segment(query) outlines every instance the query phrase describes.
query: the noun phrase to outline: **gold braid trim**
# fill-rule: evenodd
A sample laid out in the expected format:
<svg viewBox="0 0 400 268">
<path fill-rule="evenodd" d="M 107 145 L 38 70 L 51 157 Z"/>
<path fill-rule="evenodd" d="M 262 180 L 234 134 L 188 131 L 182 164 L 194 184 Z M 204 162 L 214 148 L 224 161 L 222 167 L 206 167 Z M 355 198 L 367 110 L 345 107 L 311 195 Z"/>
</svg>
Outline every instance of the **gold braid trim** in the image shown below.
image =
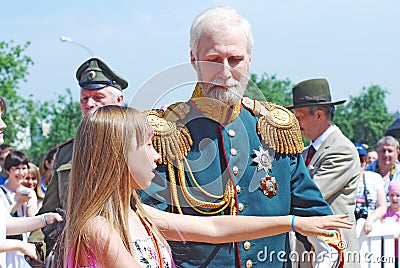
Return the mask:
<svg viewBox="0 0 400 268">
<path fill-rule="evenodd" d="M 184 119 L 190 111 L 190 106 L 183 102 L 178 102 L 168 106 L 165 112 L 164 118 L 169 121 L 173 121 L 173 122 Z"/>
<path fill-rule="evenodd" d="M 261 106 L 261 113 L 262 115 L 257 122 L 257 132 L 268 146 L 279 153 L 294 154 L 301 153 L 304 149 L 304 144 L 302 140 L 299 124 L 293 113 L 283 107 L 273 103 L 267 102 L 260 102 Z"/>
<path fill-rule="evenodd" d="M 168 121 L 163 118 L 164 114 L 163 110 L 152 110 L 148 111 L 145 111 L 148 120 L 152 126 L 154 130 L 154 134 L 152 142 L 154 147 L 161 156 L 160 160 L 157 162 L 160 164 L 166 164 L 174 160 L 178 161 L 183 159 L 187 154 L 189 152 L 192 145 L 192 140 L 190 134 L 188 130 L 185 126 L 181 124 L 176 122 L 172 122 Z"/>
<path fill-rule="evenodd" d="M 199 84 L 197 83 L 195 88 L 193 92 L 192 93 L 191 99 L 198 98 L 203 98 L 205 97 Z"/>
<path fill-rule="evenodd" d="M 167 164 L 169 177 L 170 178 L 170 182 L 171 186 L 170 187 L 171 191 L 171 195 L 173 204 L 171 205 L 175 205 L 179 214 L 183 214 L 180 206 L 178 194 L 177 189 L 175 174 L 173 164 L 171 163 L 169 163 Z"/>
<path fill-rule="evenodd" d="M 191 195 L 187 188 L 186 181 L 183 164 L 182 162 L 179 162 L 177 167 L 178 171 L 178 178 L 182 189 L 182 193 L 184 197 L 188 203 L 192 208 L 194 210 L 201 214 L 206 215 L 213 215 L 218 214 L 225 209 L 231 204 L 231 200 L 234 200 L 234 188 L 230 179 L 225 188 L 222 200 L 220 202 L 216 203 L 199 200 Z M 206 209 L 211 211 L 203 211 Z"/>
<path fill-rule="evenodd" d="M 197 181 L 194 177 L 191 169 L 188 163 L 186 158 L 185 157 L 184 161 L 187 167 L 187 168 L 192 180 L 196 186 L 198 190 L 199 190 L 205 195 L 212 198 L 217 199 L 221 199 L 225 196 L 223 195 L 221 195 L 219 196 L 211 194 L 206 191 L 199 185 Z"/>
<path fill-rule="evenodd" d="M 252 100 L 248 98 L 243 98 L 242 102 L 243 106 L 252 111 L 255 115 L 259 117 L 257 124 L 257 132 L 268 146 L 279 153 L 294 154 L 301 153 L 304 149 L 304 144 L 302 140 L 299 124 L 293 113 L 292 113 L 287 109 L 274 103 L 266 102 L 261 102 L 256 100 Z"/>
<path fill-rule="evenodd" d="M 231 180 L 228 181 L 223 195 L 219 196 L 211 194 L 204 190 L 198 183 L 194 177 L 189 165 L 185 157 L 190 150 L 193 143 L 188 129 L 180 123 L 168 121 L 164 119 L 165 113 L 161 110 L 145 111 L 147 118 L 154 130 L 154 134 L 152 142 L 154 147 L 161 156 L 158 163 L 167 165 L 170 182 L 171 197 L 173 205 L 176 207 L 178 213 L 183 214 L 180 204 L 176 180 L 174 163 L 175 164 L 183 196 L 191 207 L 200 214 L 209 215 L 216 215 L 230 206 L 230 212 L 233 216 L 236 212 L 234 193 L 234 188 Z M 187 189 L 184 163 L 186 164 L 189 173 L 196 187 L 206 196 L 219 200 L 217 203 L 203 201 L 196 198 Z"/>
<path fill-rule="evenodd" d="M 179 160 L 180 161 L 176 161 L 177 167 L 178 177 L 182 191 L 183 196 L 192 209 L 201 214 L 206 215 L 213 215 L 217 214 L 226 209 L 230 204 L 230 211 L 231 215 L 235 215 L 236 211 L 234 195 L 234 188 L 230 179 L 227 184 L 225 190 L 224 195 L 219 197 L 223 199 L 218 203 L 202 201 L 196 198 L 191 195 L 187 188 L 185 175 L 184 166 L 183 162 Z M 176 207 L 179 214 L 183 214 L 180 204 L 178 194 L 173 164 L 168 163 L 168 172 L 170 177 L 171 189 L 171 193 L 173 204 Z M 209 196 L 211 195 L 204 191 L 196 182 L 196 186 L 200 187 L 203 193 Z M 211 211 L 203 211 L 205 210 L 213 210 Z M 185 158 L 186 165 L 188 164 Z M 190 170 L 191 175 L 193 176 Z"/>
</svg>

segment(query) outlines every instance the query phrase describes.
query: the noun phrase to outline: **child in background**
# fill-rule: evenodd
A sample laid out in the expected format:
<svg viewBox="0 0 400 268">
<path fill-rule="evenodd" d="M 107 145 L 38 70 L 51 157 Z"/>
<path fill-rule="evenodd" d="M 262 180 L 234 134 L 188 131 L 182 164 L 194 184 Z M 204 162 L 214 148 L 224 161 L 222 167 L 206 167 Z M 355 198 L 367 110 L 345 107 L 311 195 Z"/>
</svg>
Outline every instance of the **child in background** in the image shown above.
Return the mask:
<svg viewBox="0 0 400 268">
<path fill-rule="evenodd" d="M 387 213 L 383 215 L 382 220 L 383 218 L 386 222 L 390 221 L 399 222 L 400 216 L 400 206 L 399 202 L 400 192 L 400 182 L 394 181 L 393 181 L 389 183 L 388 193 L 390 201 L 390 205 L 387 209 Z M 390 220 L 387 218 L 391 218 Z"/>
<path fill-rule="evenodd" d="M 28 174 L 26 178 L 21 182 L 22 185 L 35 191 L 37 199 L 37 206 L 39 210 L 41 206 L 43 201 L 44 195 L 40 186 L 39 182 L 40 176 L 39 169 L 36 165 L 31 162 L 29 162 Z"/>
<path fill-rule="evenodd" d="M 385 223 L 391 223 L 396 222 L 396 223 L 400 222 L 400 206 L 399 202 L 400 194 L 400 182 L 394 181 L 393 181 L 389 183 L 388 193 L 390 201 L 390 205 L 387 209 L 386 215 L 385 213 L 382 218 Z M 396 259 L 395 267 L 397 267 L 398 261 L 398 234 L 396 234 L 395 237 L 395 261 Z"/>
<path fill-rule="evenodd" d="M 58 148 L 54 147 L 53 146 L 46 154 L 39 168 L 40 178 L 40 198 L 42 198 L 43 199 L 46 192 L 52 176 L 52 171 L 56 153 Z M 39 194 L 38 196 L 39 199 Z M 38 192 L 39 193 L 39 189 Z"/>
</svg>

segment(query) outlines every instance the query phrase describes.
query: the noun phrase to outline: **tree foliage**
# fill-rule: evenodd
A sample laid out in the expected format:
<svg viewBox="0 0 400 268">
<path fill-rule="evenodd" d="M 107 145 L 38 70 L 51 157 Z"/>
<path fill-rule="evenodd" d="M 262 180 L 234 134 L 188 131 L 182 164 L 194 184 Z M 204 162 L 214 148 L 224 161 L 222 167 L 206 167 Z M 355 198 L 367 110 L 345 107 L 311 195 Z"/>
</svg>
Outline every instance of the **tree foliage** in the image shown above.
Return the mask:
<svg viewBox="0 0 400 268">
<path fill-rule="evenodd" d="M 70 89 L 66 89 L 66 95 L 61 94 L 57 96 L 57 102 L 51 101 L 45 105 L 40 106 L 42 110 L 46 113 L 46 117 L 42 120 L 41 124 L 34 124 L 30 125 L 38 127 L 31 127 L 31 147 L 26 152 L 29 157 L 36 163 L 42 161 L 45 153 L 53 147 L 57 146 L 66 141 L 71 139 L 75 136 L 76 128 L 80 121 L 81 117 L 81 112 L 79 102 L 74 101 Z M 48 133 L 45 127 L 45 125 L 49 127 Z"/>
<path fill-rule="evenodd" d="M 370 147 L 374 147 L 377 142 L 384 134 L 386 129 L 394 120 L 393 115 L 389 114 L 385 101 L 388 92 L 384 90 L 377 85 L 374 85 L 367 88 L 363 88 L 360 96 L 351 97 L 345 105 L 340 105 L 336 106 L 336 114 L 334 120 L 335 124 L 339 126 L 343 133 L 351 140 L 355 142 L 367 143 Z M 263 74 L 260 78 L 256 74 L 252 74 L 251 79 L 246 92 L 246 96 L 253 99 L 265 100 L 282 105 L 290 104 L 292 101 L 291 83 L 289 79 L 279 80 L 276 75 Z M 307 143 L 309 141 L 303 140 Z"/>
<path fill-rule="evenodd" d="M 70 89 L 66 89 L 67 95 L 59 95 L 56 103 L 52 103 L 50 106 L 49 114 L 53 117 L 51 121 L 51 127 L 50 132 L 45 141 L 53 146 L 58 145 L 66 141 L 75 137 L 76 129 L 81 119 L 81 111 L 79 102 L 75 102 Z"/>
<path fill-rule="evenodd" d="M 21 81 L 25 82 L 28 74 L 28 67 L 33 64 L 32 59 L 24 54 L 30 43 L 28 42 L 24 45 L 14 45 L 13 41 L 8 43 L 3 41 L 0 44 L 0 95 L 6 99 L 8 108 L 7 111 L 7 115 L 4 120 L 7 125 L 7 130 L 5 133 L 4 138 L 6 143 L 18 142 L 19 140 L 17 133 L 27 127 L 28 123 L 23 115 L 25 115 L 29 112 L 28 108 L 30 104 L 26 102 L 23 98 L 18 95 L 17 91 Z"/>
<path fill-rule="evenodd" d="M 394 120 L 394 116 L 388 113 L 388 109 L 385 103 L 385 99 L 388 92 L 377 85 L 373 85 L 367 88 L 364 87 L 360 95 L 356 97 L 351 97 L 348 103 L 342 108 L 338 112 L 335 122 L 342 130 L 347 137 L 355 142 L 361 142 L 367 144 L 371 147 L 375 147 L 378 140 L 383 137 L 387 128 Z"/>
<path fill-rule="evenodd" d="M 291 81 L 288 79 L 283 80 L 279 80 L 276 75 L 269 75 L 265 73 L 259 77 L 255 74 L 251 74 L 250 79 L 245 96 L 246 96 L 252 99 L 264 100 L 282 105 L 290 104 L 292 99 L 291 86 Z"/>
<path fill-rule="evenodd" d="M 25 98 L 21 97 L 19 93 L 19 82 L 26 82 L 26 78 L 29 73 L 28 68 L 35 63 L 25 53 L 30 44 L 28 41 L 25 45 L 14 45 L 13 41 L 7 42 L 0 42 L 0 95 L 6 99 L 7 105 L 7 115 L 3 118 L 7 126 L 4 136 L 5 143 L 11 144 L 14 148 L 24 151 L 34 163 L 39 164 L 48 150 L 53 147 L 60 144 L 65 141 L 74 137 L 75 133 L 76 127 L 81 117 L 81 112 L 78 102 L 73 101 L 71 92 L 68 88 L 65 95 L 58 95 L 57 101 L 42 101 L 33 99 L 33 97 Z M 43 128 L 46 124 L 51 126 L 49 134 L 44 133 Z"/>
</svg>

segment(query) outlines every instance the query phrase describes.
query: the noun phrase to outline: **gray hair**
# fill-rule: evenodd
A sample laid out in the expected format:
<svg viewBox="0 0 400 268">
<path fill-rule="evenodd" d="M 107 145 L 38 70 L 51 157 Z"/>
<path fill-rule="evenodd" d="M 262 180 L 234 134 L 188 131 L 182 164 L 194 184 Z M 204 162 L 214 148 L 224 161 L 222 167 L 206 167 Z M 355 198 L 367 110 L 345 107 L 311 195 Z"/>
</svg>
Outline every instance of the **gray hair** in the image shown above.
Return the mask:
<svg viewBox="0 0 400 268">
<path fill-rule="evenodd" d="M 194 20 L 191 27 L 190 32 L 190 49 L 195 57 L 197 55 L 199 50 L 198 45 L 199 40 L 201 36 L 204 32 L 208 32 L 215 33 L 219 31 L 224 31 L 231 28 L 241 27 L 242 28 L 247 40 L 247 50 L 248 54 L 251 54 L 253 46 L 253 36 L 250 24 L 247 20 L 241 17 L 235 9 L 228 7 L 215 7 L 206 10 L 197 16 Z"/>
<path fill-rule="evenodd" d="M 317 110 L 322 110 L 324 113 L 328 121 L 328 122 L 332 123 L 333 121 L 334 116 L 335 112 L 335 107 L 334 105 L 330 105 L 328 106 L 313 106 L 309 107 L 309 113 L 310 115 L 314 115 Z"/>
<path fill-rule="evenodd" d="M 112 86 L 108 86 L 107 88 L 108 90 L 112 95 L 114 102 L 117 102 L 117 99 L 121 96 L 123 95 L 121 91 L 118 89 Z"/>
<path fill-rule="evenodd" d="M 399 141 L 393 137 L 391 136 L 385 136 L 379 140 L 377 144 L 377 148 L 378 148 L 384 145 L 395 146 L 396 149 L 399 149 Z"/>
</svg>

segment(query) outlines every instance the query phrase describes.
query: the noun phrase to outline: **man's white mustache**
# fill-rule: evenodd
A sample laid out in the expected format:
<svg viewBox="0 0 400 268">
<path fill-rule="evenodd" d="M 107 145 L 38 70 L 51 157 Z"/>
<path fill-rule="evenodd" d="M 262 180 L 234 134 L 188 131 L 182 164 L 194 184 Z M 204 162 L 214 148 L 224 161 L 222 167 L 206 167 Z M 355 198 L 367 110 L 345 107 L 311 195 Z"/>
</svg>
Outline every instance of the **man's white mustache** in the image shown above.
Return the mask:
<svg viewBox="0 0 400 268">
<path fill-rule="evenodd" d="M 211 84 L 218 86 L 225 87 L 231 87 L 240 86 L 240 82 L 232 78 L 230 78 L 226 80 L 219 78 L 214 78 L 211 82 Z"/>
</svg>

